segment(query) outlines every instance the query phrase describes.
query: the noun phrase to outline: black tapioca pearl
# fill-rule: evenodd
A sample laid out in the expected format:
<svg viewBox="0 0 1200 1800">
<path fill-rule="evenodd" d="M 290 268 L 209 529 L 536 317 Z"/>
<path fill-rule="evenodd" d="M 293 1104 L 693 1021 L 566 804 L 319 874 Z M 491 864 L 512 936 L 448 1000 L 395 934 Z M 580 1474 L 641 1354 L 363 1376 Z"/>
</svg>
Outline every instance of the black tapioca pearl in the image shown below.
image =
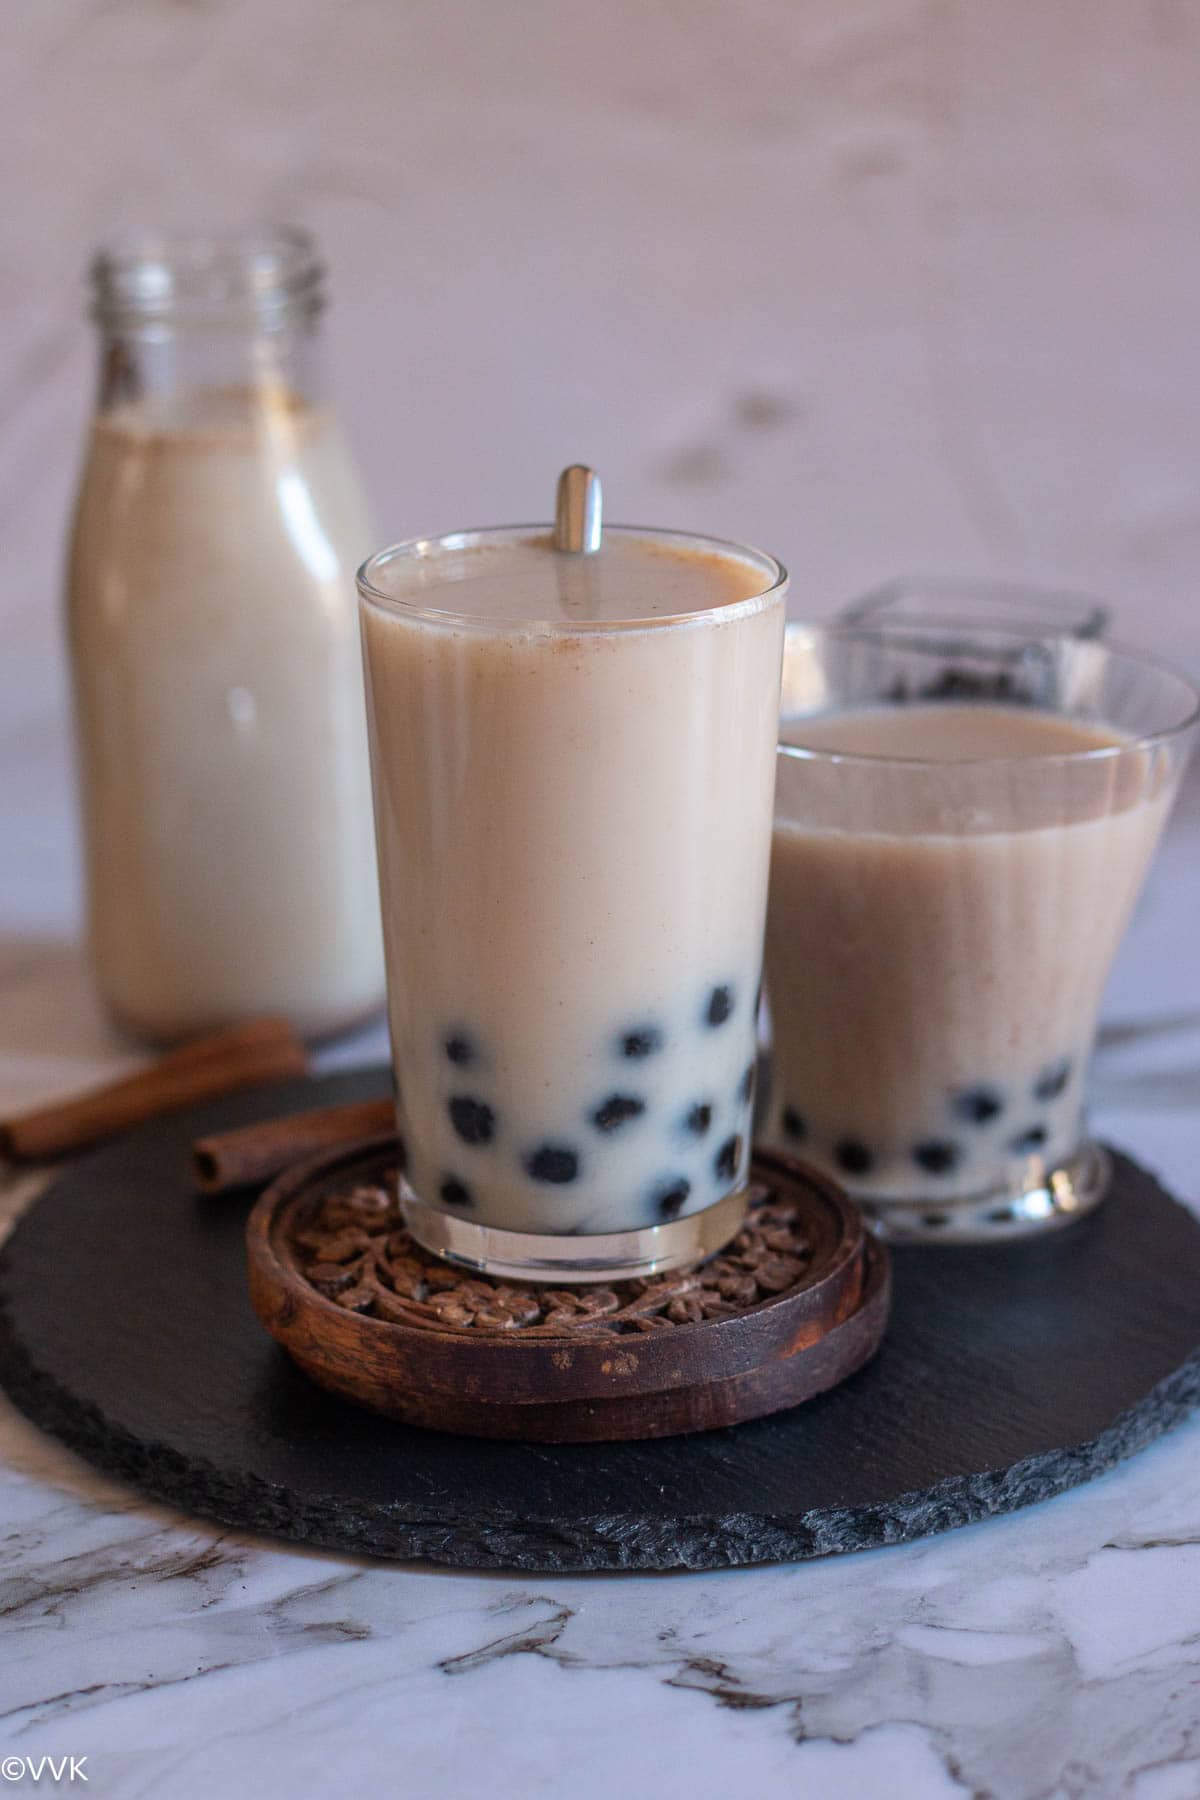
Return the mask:
<svg viewBox="0 0 1200 1800">
<path fill-rule="evenodd" d="M 955 1115 L 967 1123 L 977 1125 L 987 1124 L 1003 1111 L 1004 1099 L 992 1088 L 981 1086 L 964 1090 L 955 1096 L 952 1105 Z"/>
<path fill-rule="evenodd" d="M 691 1192 L 691 1184 L 686 1177 L 668 1177 L 655 1185 L 651 1197 L 652 1210 L 660 1220 L 669 1221 L 678 1217 Z"/>
<path fill-rule="evenodd" d="M 1047 1067 L 1038 1077 L 1034 1084 L 1033 1091 L 1034 1098 L 1039 1101 L 1046 1102 L 1056 1099 L 1064 1092 L 1071 1078 L 1072 1066 L 1068 1059 L 1062 1058 Z"/>
<path fill-rule="evenodd" d="M 834 1158 L 840 1168 L 845 1172 L 852 1175 L 865 1175 L 871 1170 L 874 1160 L 871 1151 L 860 1141 L 849 1137 L 838 1141 L 834 1147 Z"/>
<path fill-rule="evenodd" d="M 458 1066 L 468 1066 L 477 1060 L 477 1050 L 471 1038 L 464 1031 L 455 1031 L 444 1039 L 443 1046 L 445 1054 L 450 1062 Z"/>
<path fill-rule="evenodd" d="M 473 1197 L 468 1186 L 456 1177 L 448 1176 L 441 1184 L 439 1192 L 444 1204 L 462 1208 L 470 1208 L 473 1204 Z"/>
<path fill-rule="evenodd" d="M 754 1092 L 757 1070 L 757 1064 L 752 1061 L 745 1070 L 738 1089 L 738 1098 L 743 1104 L 747 1104 L 751 1101 Z"/>
<path fill-rule="evenodd" d="M 604 1133 L 611 1133 L 630 1121 L 642 1115 L 646 1109 L 644 1101 L 636 1096 L 613 1093 L 591 1115 L 591 1120 L 596 1129 Z"/>
<path fill-rule="evenodd" d="M 705 1023 L 710 1027 L 718 1027 L 728 1020 L 734 1009 L 734 991 L 727 983 L 713 987 L 707 1001 L 704 1014 Z"/>
<path fill-rule="evenodd" d="M 684 1127 L 692 1136 L 701 1137 L 707 1134 L 713 1119 L 713 1105 L 708 1102 L 698 1102 L 689 1109 L 684 1119 Z"/>
<path fill-rule="evenodd" d="M 1046 1128 L 1040 1124 L 1027 1129 L 1011 1139 L 1008 1148 L 1013 1155 L 1026 1155 L 1038 1150 L 1046 1145 L 1048 1134 Z"/>
<path fill-rule="evenodd" d="M 711 1125 L 713 1116 L 713 1105 L 708 1102 L 700 1102 L 693 1105 L 686 1114 L 684 1120 L 684 1128 L 688 1133 L 697 1137 L 703 1137 L 708 1131 Z"/>
<path fill-rule="evenodd" d="M 569 1145 L 546 1141 L 524 1157 L 524 1168 L 532 1180 L 557 1185 L 569 1184 L 577 1178 L 581 1159 L 575 1149 Z"/>
<path fill-rule="evenodd" d="M 920 1142 L 913 1149 L 913 1159 L 925 1172 L 935 1175 L 950 1174 L 961 1160 L 961 1152 L 958 1145 L 948 1140 L 932 1139 Z"/>
<path fill-rule="evenodd" d="M 788 1106 L 783 1109 L 781 1120 L 784 1133 L 792 1142 L 802 1142 L 807 1135 L 807 1123 L 804 1117 L 796 1108 Z"/>
<path fill-rule="evenodd" d="M 495 1129 L 495 1116 L 491 1107 L 485 1102 L 469 1096 L 453 1096 L 448 1102 L 448 1110 L 452 1125 L 460 1138 L 469 1145 L 476 1146 L 491 1142 Z"/>
<path fill-rule="evenodd" d="M 655 1054 L 663 1048 L 663 1031 L 655 1025 L 646 1024 L 633 1027 L 621 1035 L 618 1046 L 620 1055 L 630 1060 L 642 1060 Z"/>
<path fill-rule="evenodd" d="M 722 1179 L 730 1179 L 736 1175 L 742 1151 L 742 1140 L 739 1134 L 726 1139 L 714 1156 L 713 1165 L 716 1176 Z"/>
</svg>

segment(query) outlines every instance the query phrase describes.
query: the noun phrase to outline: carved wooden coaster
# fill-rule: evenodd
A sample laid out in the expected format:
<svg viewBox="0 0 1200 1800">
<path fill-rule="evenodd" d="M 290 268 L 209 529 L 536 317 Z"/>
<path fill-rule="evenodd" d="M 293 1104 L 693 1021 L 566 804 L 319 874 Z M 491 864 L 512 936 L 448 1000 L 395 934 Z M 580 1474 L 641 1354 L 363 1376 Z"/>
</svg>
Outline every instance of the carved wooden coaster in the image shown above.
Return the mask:
<svg viewBox="0 0 1200 1800">
<path fill-rule="evenodd" d="M 578 1289 L 521 1284 L 463 1272 L 427 1254 L 405 1232 L 395 1199 L 396 1141 L 383 1137 L 310 1162 L 284 1175 L 261 1197 L 247 1224 L 250 1293 L 258 1317 L 304 1372 L 324 1388 L 408 1423 L 470 1436 L 568 1442 L 660 1437 L 729 1425 L 788 1408 L 839 1383 L 869 1360 L 881 1341 L 890 1303 L 889 1259 L 845 1194 L 818 1173 L 781 1155 L 758 1153 L 752 1177 L 765 1190 L 733 1244 L 709 1262 L 664 1276 Z"/>
</svg>

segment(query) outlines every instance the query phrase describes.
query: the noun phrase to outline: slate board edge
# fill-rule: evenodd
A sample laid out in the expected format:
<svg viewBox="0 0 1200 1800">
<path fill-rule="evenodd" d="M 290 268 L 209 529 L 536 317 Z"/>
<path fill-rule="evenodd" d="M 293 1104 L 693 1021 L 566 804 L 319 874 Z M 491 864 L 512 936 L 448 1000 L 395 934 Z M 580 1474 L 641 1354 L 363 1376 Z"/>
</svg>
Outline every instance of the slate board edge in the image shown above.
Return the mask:
<svg viewBox="0 0 1200 1800">
<path fill-rule="evenodd" d="M 169 1445 L 139 1440 L 89 1402 L 79 1401 L 34 1362 L 17 1339 L 0 1300 L 0 1386 L 25 1416 L 101 1471 L 156 1499 L 227 1526 L 330 1550 L 453 1567 L 542 1573 L 700 1570 L 807 1559 L 891 1545 L 948 1530 L 1049 1499 L 1108 1471 L 1180 1423 L 1200 1402 L 1200 1347 L 1098 1436 L 1085 1443 L 1027 1457 L 1009 1467 L 946 1480 L 929 1489 L 860 1508 L 819 1510 L 799 1515 L 684 1515 L 653 1522 L 628 1514 L 600 1514 L 567 1522 L 489 1513 L 487 1507 L 445 1508 L 433 1519 L 402 1503 L 353 1511 L 340 1502 L 298 1504 L 292 1491 L 182 1455 Z M 0 1274 L 6 1261 L 11 1238 L 0 1255 Z"/>
</svg>

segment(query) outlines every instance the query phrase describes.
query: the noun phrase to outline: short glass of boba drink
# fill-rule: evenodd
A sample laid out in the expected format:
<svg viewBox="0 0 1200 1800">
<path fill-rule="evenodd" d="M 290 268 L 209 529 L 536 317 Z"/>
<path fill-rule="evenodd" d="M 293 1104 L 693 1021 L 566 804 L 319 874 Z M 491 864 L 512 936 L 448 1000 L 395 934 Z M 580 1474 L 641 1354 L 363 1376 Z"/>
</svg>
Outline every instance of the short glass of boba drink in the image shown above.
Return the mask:
<svg viewBox="0 0 1200 1800">
<path fill-rule="evenodd" d="M 967 1242 L 1040 1230 L 1078 1217 L 1103 1198 L 1108 1164 L 1084 1130 L 1084 1079 L 1104 984 L 1169 810 L 1197 724 L 1197 690 L 1170 668 L 1092 640 L 959 628 L 951 648 L 940 630 L 790 627 L 786 650 L 766 958 L 774 1046 L 767 1136 L 836 1175 L 891 1238 Z"/>
<path fill-rule="evenodd" d="M 612 527 L 588 554 L 560 548 L 548 525 L 471 532 L 398 544 L 369 559 L 359 577 L 398 1125 L 407 1155 L 401 1198 L 409 1230 L 431 1251 L 494 1274 L 562 1283 L 666 1270 L 715 1250 L 737 1233 L 747 1201 L 757 1012 L 771 831 L 786 574 L 774 559 L 739 545 L 668 532 Z"/>
</svg>

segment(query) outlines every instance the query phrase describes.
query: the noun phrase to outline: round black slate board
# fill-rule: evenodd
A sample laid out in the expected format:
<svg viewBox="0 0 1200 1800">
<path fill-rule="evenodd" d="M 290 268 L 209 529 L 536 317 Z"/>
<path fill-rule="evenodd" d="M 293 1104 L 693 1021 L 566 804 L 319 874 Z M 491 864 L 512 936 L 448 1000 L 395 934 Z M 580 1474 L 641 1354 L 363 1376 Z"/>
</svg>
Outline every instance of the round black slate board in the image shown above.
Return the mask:
<svg viewBox="0 0 1200 1800">
<path fill-rule="evenodd" d="M 248 1093 L 145 1128 L 78 1163 L 59 1178 L 20 1223 L 0 1258 L 0 1383 L 30 1417 L 99 1466 L 151 1494 L 225 1523 L 339 1549 L 472 1567 L 546 1571 L 697 1568 L 816 1556 L 904 1540 L 1035 1502 L 1103 1471 L 1177 1422 L 1200 1397 L 1200 1225 L 1133 1162 L 1116 1157 L 1116 1191 L 1095 1215 L 1038 1243 L 897 1251 L 893 1323 L 878 1358 L 843 1386 L 784 1415 L 712 1433 L 647 1442 L 550 1447 L 454 1438 L 402 1426 L 332 1399 L 302 1378 L 255 1320 L 247 1298 L 243 1238 L 247 1202 L 196 1198 L 189 1189 L 186 1152 L 193 1136 L 292 1109 L 373 1097 L 387 1092 L 387 1073 L 375 1070 Z"/>
</svg>

